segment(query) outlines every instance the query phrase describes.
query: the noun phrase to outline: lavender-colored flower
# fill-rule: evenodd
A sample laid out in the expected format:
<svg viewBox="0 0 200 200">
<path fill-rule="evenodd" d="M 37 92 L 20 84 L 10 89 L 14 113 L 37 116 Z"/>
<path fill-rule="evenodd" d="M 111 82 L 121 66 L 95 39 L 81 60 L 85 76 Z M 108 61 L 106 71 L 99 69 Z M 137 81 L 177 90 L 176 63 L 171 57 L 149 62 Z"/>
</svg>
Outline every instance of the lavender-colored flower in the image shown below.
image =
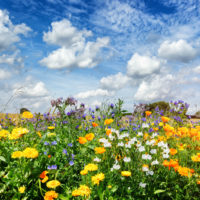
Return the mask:
<svg viewBox="0 0 200 200">
<path fill-rule="evenodd" d="M 71 112 L 67 112 L 67 116 L 70 116 L 71 114 Z"/>
<path fill-rule="evenodd" d="M 65 101 L 66 106 L 67 105 L 70 105 L 71 106 L 76 104 L 77 102 L 77 100 L 76 99 L 72 97 L 68 97 Z"/>
<path fill-rule="evenodd" d="M 63 149 L 63 153 L 67 155 L 67 150 L 65 149 Z"/>
<path fill-rule="evenodd" d="M 86 116 L 88 115 L 84 114 L 83 113 L 82 118 L 86 119 Z"/>
<path fill-rule="evenodd" d="M 111 102 L 110 106 L 113 110 L 114 107 L 114 104 L 112 103 Z"/>
<path fill-rule="evenodd" d="M 98 118 L 99 122 L 101 119 L 101 117 L 99 115 Z"/>
<path fill-rule="evenodd" d="M 79 125 L 78 125 L 74 128 L 78 129 L 79 127 Z"/>
<path fill-rule="evenodd" d="M 95 110 L 97 111 L 101 108 L 99 106 L 96 106 Z"/>
<path fill-rule="evenodd" d="M 185 103 L 185 108 L 188 109 L 189 108 L 189 104 Z"/>
<path fill-rule="evenodd" d="M 53 145 L 57 145 L 57 143 L 58 142 L 54 141 L 50 144 Z"/>
<path fill-rule="evenodd" d="M 149 133 L 153 132 L 153 128 L 150 128 L 149 131 Z"/>
<path fill-rule="evenodd" d="M 184 101 L 182 100 L 178 100 L 178 103 L 184 103 Z"/>
<path fill-rule="evenodd" d="M 92 115 L 92 119 L 95 119 L 95 115 Z"/>
<path fill-rule="evenodd" d="M 74 145 L 71 143 L 69 143 L 68 146 L 71 147 Z"/>
<path fill-rule="evenodd" d="M 83 102 L 82 104 L 81 102 L 80 107 L 85 108 L 85 104 Z"/>
<path fill-rule="evenodd" d="M 50 165 L 52 166 L 48 166 L 47 169 L 50 170 L 56 170 L 57 169 L 57 165 Z"/>
<path fill-rule="evenodd" d="M 156 112 L 159 111 L 159 107 L 157 106 L 155 109 Z"/>
<path fill-rule="evenodd" d="M 146 122 L 146 118 L 145 119 L 144 117 L 140 119 L 144 122 Z"/>
<path fill-rule="evenodd" d="M 45 141 L 44 144 L 44 145 L 48 146 L 46 145 L 49 145 L 49 143 Z"/>
<path fill-rule="evenodd" d="M 44 155 L 47 155 L 47 152 L 44 152 Z"/>
<path fill-rule="evenodd" d="M 71 154 L 72 160 L 74 160 L 75 156 L 74 154 Z"/>
<path fill-rule="evenodd" d="M 75 165 L 74 164 L 74 161 L 70 161 L 69 164 L 71 166 Z"/>
</svg>

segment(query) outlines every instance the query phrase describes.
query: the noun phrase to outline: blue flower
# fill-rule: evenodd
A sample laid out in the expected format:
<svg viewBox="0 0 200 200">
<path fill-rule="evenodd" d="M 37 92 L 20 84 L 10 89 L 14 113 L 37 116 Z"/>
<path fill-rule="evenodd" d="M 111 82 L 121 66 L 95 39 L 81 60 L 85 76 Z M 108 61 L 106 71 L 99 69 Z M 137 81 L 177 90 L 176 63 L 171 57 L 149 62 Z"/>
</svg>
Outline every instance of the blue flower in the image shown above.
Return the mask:
<svg viewBox="0 0 200 200">
<path fill-rule="evenodd" d="M 71 147 L 74 145 L 71 143 L 69 143 L 68 146 Z"/>
<path fill-rule="evenodd" d="M 63 153 L 67 155 L 67 150 L 65 149 L 63 149 Z"/>
<path fill-rule="evenodd" d="M 57 165 L 51 165 L 53 166 L 48 166 L 47 168 L 48 170 L 52 170 L 55 169 L 53 170 L 57 169 Z"/>
<path fill-rule="evenodd" d="M 49 143 L 45 141 L 44 144 L 45 145 L 49 145 Z"/>
<path fill-rule="evenodd" d="M 74 165 L 74 161 L 70 161 L 69 164 L 70 166 Z"/>
<path fill-rule="evenodd" d="M 53 145 L 57 145 L 57 143 L 58 142 L 54 141 L 50 144 Z"/>
</svg>

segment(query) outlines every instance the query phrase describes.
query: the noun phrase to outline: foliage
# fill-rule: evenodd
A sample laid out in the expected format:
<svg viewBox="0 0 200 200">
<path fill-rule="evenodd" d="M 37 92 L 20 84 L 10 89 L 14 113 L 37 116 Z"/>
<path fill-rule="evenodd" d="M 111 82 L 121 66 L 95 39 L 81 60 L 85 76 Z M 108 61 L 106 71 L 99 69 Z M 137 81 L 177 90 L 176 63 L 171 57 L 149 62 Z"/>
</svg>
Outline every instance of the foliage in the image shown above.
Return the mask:
<svg viewBox="0 0 200 200">
<path fill-rule="evenodd" d="M 76 100 L 70 97 L 65 100 L 61 98 L 52 101 L 53 112 L 33 115 L 26 113 L 25 118 L 20 117 L 18 124 L 11 123 L 5 120 L 1 121 L 0 138 L 0 199 L 27 200 L 58 199 L 62 200 L 77 199 L 97 200 L 161 199 L 175 200 L 179 199 L 198 200 L 200 195 L 200 124 L 196 123 L 192 124 L 184 118 L 188 105 L 182 101 L 170 102 L 170 110 L 164 114 L 161 107 L 146 111 L 145 105 L 138 106 L 135 112 L 135 117 L 121 117 L 127 112 L 123 110 L 123 102 L 119 99 L 117 103 L 86 110 L 84 104 L 78 106 Z"/>
</svg>

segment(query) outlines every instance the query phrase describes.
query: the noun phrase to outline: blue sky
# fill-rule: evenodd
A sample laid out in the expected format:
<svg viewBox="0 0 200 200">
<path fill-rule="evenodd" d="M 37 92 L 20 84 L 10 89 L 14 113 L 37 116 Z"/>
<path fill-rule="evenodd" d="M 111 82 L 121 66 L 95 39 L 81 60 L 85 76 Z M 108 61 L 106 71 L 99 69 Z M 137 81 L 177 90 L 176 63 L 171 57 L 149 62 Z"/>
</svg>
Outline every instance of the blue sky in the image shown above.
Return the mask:
<svg viewBox="0 0 200 200">
<path fill-rule="evenodd" d="M 125 101 L 125 108 L 131 111 L 134 103 L 142 102 L 146 103 L 161 100 L 168 101 L 182 99 L 191 104 L 190 113 L 200 109 L 199 96 L 200 98 L 200 0 L 194 0 L 109 0 L 27 0 L 9 0 L 0 2 L 0 96 L 1 111 L 18 112 L 20 107 L 26 107 L 33 111 L 46 112 L 50 107 L 50 100 L 55 98 L 73 96 L 90 106 L 100 105 L 101 102 L 115 102 L 119 97 Z"/>
</svg>

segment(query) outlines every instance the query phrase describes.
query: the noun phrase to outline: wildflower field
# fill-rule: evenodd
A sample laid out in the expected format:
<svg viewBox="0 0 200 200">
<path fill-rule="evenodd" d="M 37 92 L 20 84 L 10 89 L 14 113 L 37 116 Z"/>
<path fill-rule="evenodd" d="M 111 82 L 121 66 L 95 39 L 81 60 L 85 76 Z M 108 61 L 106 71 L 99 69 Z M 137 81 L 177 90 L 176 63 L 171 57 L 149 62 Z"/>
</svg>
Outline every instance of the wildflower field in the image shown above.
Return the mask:
<svg viewBox="0 0 200 200">
<path fill-rule="evenodd" d="M 185 115 L 188 105 L 182 101 L 170 102 L 170 112 L 164 112 L 158 108 L 152 111 L 139 109 L 131 116 L 123 117 L 122 102 L 107 105 L 99 108 L 86 110 L 84 104 L 77 106 L 75 99 L 71 98 L 65 100 L 59 99 L 51 101 L 53 113 L 33 114 L 27 111 L 20 115 L 17 123 L 7 116 L 1 120 L 0 139 L 0 199 L 5 200 L 51 200 L 56 199 L 60 200 L 77 199 L 111 200 L 148 199 L 172 199 L 177 200 L 187 199 L 191 200 L 200 198 L 200 122 L 191 123 Z"/>
</svg>

